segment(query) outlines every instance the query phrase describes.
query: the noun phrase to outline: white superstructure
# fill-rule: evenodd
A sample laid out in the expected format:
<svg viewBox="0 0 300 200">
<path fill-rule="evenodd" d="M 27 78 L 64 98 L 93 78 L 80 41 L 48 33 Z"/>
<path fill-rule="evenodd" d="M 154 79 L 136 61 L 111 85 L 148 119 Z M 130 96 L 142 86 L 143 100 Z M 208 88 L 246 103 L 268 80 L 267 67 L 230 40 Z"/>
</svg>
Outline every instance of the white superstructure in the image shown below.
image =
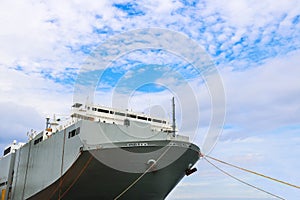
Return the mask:
<svg viewBox="0 0 300 200">
<path fill-rule="evenodd" d="M 123 110 L 97 105 L 84 105 L 79 103 L 75 103 L 72 107 L 73 108 L 73 112 L 71 116 L 71 117 L 75 118 L 82 119 L 99 122 L 109 123 L 113 124 L 124 125 L 125 122 L 126 124 L 126 119 L 133 121 L 145 123 L 147 123 L 155 130 L 167 132 L 172 132 L 172 126 L 168 120 L 160 118 L 154 117 L 149 116 L 143 113 L 139 113 L 127 110 Z"/>
</svg>

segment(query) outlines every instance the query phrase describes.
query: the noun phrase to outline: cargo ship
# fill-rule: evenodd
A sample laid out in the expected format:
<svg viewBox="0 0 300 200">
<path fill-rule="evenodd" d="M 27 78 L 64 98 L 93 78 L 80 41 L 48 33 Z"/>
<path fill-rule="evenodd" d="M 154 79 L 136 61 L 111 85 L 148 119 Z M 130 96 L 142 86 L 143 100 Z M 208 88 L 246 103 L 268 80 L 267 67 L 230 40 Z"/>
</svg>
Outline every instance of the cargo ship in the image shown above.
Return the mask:
<svg viewBox="0 0 300 200">
<path fill-rule="evenodd" d="M 46 119 L 46 127 L 42 132 L 31 131 L 28 135 L 28 141 L 24 143 L 19 143 L 15 141 L 4 150 L 4 154 L 0 159 L 0 182 L 1 200 L 52 200 L 61 199 L 65 200 L 90 199 L 135 199 L 154 200 L 165 199 L 167 196 L 184 177 L 196 171 L 193 167 L 199 158 L 200 150 L 198 146 L 190 142 L 188 137 L 178 134 L 175 122 L 175 106 L 173 97 L 173 122 L 160 118 L 153 117 L 142 113 L 90 104 L 74 103 L 70 118 L 62 121 L 55 117 Z"/>
</svg>

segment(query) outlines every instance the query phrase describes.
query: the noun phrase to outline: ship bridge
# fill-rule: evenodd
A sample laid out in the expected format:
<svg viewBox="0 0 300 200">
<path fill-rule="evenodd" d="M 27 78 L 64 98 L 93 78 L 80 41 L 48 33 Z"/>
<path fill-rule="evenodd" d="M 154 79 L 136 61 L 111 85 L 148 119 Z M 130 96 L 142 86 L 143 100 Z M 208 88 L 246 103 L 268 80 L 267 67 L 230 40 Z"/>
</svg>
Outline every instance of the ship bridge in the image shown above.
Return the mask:
<svg viewBox="0 0 300 200">
<path fill-rule="evenodd" d="M 166 132 L 170 133 L 174 131 L 171 123 L 167 119 L 152 117 L 143 113 L 140 113 L 127 110 L 123 110 L 97 105 L 84 105 L 80 103 L 75 103 L 72 107 L 72 112 L 71 117 L 74 118 L 87 120 L 99 122 L 115 124 L 122 125 L 129 125 L 131 121 L 149 124 L 152 128 L 152 129 Z"/>
</svg>

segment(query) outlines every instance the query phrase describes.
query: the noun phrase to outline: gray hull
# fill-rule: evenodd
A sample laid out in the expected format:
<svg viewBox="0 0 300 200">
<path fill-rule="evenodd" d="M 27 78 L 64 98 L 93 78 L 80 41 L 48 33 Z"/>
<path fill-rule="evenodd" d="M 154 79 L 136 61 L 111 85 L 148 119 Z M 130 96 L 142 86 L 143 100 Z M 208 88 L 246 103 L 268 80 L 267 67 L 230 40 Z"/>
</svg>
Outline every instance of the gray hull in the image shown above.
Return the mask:
<svg viewBox="0 0 300 200">
<path fill-rule="evenodd" d="M 101 162 L 101 157 L 109 157 L 113 160 L 119 159 L 117 156 L 119 149 L 105 149 L 101 150 L 84 151 L 63 177 L 47 188 L 30 198 L 30 200 L 53 199 L 63 199 L 67 200 L 84 199 L 114 199 L 124 191 L 144 173 L 136 173 L 119 170 L 119 166 L 109 166 Z M 136 147 L 127 147 L 122 149 L 131 152 L 135 152 L 131 158 L 119 158 L 128 162 L 122 164 L 133 167 L 138 165 L 142 162 L 147 171 L 147 159 L 156 157 L 160 157 L 156 164 L 156 167 L 152 169 L 139 179 L 139 181 L 127 190 L 119 199 L 164 199 L 185 175 L 185 170 L 190 166 L 195 164 L 199 157 L 199 148 L 192 144 L 181 143 L 185 146 L 176 146 Z M 133 160 L 137 154 L 143 154 L 144 160 L 138 156 Z M 164 141 L 163 143 L 168 144 L 168 142 Z M 160 152 L 164 152 L 163 156 Z"/>
</svg>

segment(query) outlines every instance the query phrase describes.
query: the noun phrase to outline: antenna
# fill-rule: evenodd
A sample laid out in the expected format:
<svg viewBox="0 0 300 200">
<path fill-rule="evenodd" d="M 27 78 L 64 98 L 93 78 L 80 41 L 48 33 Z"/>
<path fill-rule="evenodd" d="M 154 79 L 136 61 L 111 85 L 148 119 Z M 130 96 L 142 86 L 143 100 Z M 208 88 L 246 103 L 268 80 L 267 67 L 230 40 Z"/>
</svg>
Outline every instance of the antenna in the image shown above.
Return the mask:
<svg viewBox="0 0 300 200">
<path fill-rule="evenodd" d="M 48 115 L 46 118 L 46 128 L 47 130 L 50 126 L 50 117 Z"/>
<path fill-rule="evenodd" d="M 175 111 L 175 99 L 173 96 L 172 101 L 172 114 L 173 122 L 172 127 L 173 137 L 175 137 L 176 128 L 176 124 Z"/>
</svg>

